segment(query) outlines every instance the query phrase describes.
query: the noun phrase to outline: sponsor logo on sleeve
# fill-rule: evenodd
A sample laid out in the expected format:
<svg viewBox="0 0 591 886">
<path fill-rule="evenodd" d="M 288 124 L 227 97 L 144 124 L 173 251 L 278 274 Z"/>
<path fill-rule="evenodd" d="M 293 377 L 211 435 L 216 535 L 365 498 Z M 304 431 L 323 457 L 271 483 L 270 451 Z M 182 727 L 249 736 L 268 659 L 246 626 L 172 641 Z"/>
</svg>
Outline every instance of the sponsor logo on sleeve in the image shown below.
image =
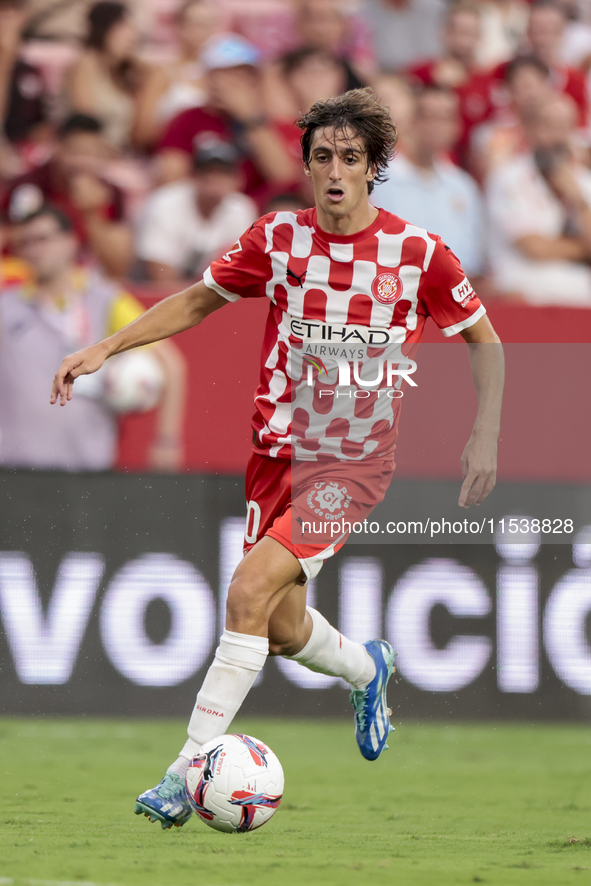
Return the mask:
<svg viewBox="0 0 591 886">
<path fill-rule="evenodd" d="M 453 298 L 456 302 L 461 303 L 464 308 L 469 300 L 474 297 L 475 293 L 472 286 L 467 277 L 464 277 L 463 281 L 451 290 Z"/>
</svg>

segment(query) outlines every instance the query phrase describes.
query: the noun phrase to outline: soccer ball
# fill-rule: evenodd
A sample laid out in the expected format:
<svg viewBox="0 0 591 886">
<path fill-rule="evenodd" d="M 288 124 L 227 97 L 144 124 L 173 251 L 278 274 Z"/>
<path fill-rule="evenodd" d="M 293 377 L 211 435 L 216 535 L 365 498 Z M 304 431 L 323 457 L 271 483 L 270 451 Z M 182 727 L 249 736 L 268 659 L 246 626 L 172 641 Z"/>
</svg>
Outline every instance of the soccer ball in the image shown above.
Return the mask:
<svg viewBox="0 0 591 886">
<path fill-rule="evenodd" d="M 164 374 L 159 362 L 149 349 L 143 348 L 122 353 L 108 360 L 104 367 L 102 382 L 103 386 L 102 393 L 103 399 L 109 408 L 119 414 L 148 411 L 156 406 L 161 396 L 164 383 Z"/>
<path fill-rule="evenodd" d="M 244 832 L 258 828 L 273 816 L 281 801 L 284 787 L 284 773 L 279 759 L 266 745 L 257 739 L 243 734 L 228 734 L 207 742 L 190 764 L 186 776 L 186 785 L 188 797 L 193 809 L 205 824 L 217 830 L 230 833 Z"/>
</svg>

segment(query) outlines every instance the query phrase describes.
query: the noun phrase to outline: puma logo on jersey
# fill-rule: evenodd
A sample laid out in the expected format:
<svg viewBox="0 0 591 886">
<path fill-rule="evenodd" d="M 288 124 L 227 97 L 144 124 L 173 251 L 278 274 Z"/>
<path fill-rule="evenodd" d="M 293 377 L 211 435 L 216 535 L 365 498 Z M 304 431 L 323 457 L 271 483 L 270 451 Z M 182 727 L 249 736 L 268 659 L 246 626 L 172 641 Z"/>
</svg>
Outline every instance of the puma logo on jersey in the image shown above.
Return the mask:
<svg viewBox="0 0 591 886">
<path fill-rule="evenodd" d="M 292 271 L 289 267 L 287 267 L 286 274 L 287 278 L 291 278 L 295 279 L 300 287 L 303 288 L 303 280 L 306 275 L 306 272 L 299 276 Z"/>
</svg>

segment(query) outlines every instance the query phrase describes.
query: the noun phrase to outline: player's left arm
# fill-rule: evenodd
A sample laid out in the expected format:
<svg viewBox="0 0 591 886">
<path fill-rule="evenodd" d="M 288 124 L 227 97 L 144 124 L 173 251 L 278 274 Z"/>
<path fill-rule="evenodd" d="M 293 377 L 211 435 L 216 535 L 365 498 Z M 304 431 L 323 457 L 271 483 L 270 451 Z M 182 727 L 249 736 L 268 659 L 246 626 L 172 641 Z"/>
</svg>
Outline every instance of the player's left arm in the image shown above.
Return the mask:
<svg viewBox="0 0 591 886">
<path fill-rule="evenodd" d="M 467 509 L 472 504 L 479 505 L 493 489 L 496 481 L 497 457 L 497 442 L 500 431 L 500 417 L 504 378 L 504 358 L 502 345 L 488 318 L 485 314 L 472 325 L 460 332 L 469 347 L 470 365 L 478 400 L 478 409 L 472 432 L 462 454 L 461 463 L 464 480 L 461 488 L 458 505 Z"/>
<path fill-rule="evenodd" d="M 228 299 L 211 290 L 202 280 L 184 290 L 158 302 L 135 320 L 114 334 L 80 351 L 65 357 L 53 381 L 50 403 L 64 405 L 73 398 L 73 383 L 78 376 L 95 373 L 109 357 L 133 348 L 162 340 L 199 324 L 210 314 L 228 303 Z"/>
<path fill-rule="evenodd" d="M 170 340 L 162 340 L 151 344 L 152 353 L 162 368 L 164 379 L 164 384 L 156 416 L 155 435 L 148 452 L 148 466 L 151 470 L 162 471 L 177 471 L 181 469 L 184 455 L 183 440 L 183 428 L 185 415 L 187 376 L 186 362 L 179 348 Z M 113 302 L 110 312 L 108 334 L 113 335 L 143 315 L 145 310 L 142 304 L 130 293 L 123 290 Z"/>
</svg>

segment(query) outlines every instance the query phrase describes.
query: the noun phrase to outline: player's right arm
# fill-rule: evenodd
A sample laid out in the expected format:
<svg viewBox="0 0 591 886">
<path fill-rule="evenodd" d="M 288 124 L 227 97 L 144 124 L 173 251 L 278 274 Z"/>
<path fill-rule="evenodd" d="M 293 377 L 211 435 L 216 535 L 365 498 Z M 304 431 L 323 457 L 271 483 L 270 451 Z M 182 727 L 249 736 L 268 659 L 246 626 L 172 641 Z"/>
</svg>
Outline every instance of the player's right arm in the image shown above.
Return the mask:
<svg viewBox="0 0 591 886">
<path fill-rule="evenodd" d="M 201 281 L 181 292 L 167 298 L 155 305 L 135 320 L 108 338 L 66 357 L 63 361 L 53 381 L 50 403 L 55 404 L 58 400 L 63 407 L 73 397 L 73 383 L 78 376 L 95 372 L 101 367 L 107 358 L 127 350 L 161 340 L 199 324 L 208 315 L 229 302 Z"/>
</svg>

